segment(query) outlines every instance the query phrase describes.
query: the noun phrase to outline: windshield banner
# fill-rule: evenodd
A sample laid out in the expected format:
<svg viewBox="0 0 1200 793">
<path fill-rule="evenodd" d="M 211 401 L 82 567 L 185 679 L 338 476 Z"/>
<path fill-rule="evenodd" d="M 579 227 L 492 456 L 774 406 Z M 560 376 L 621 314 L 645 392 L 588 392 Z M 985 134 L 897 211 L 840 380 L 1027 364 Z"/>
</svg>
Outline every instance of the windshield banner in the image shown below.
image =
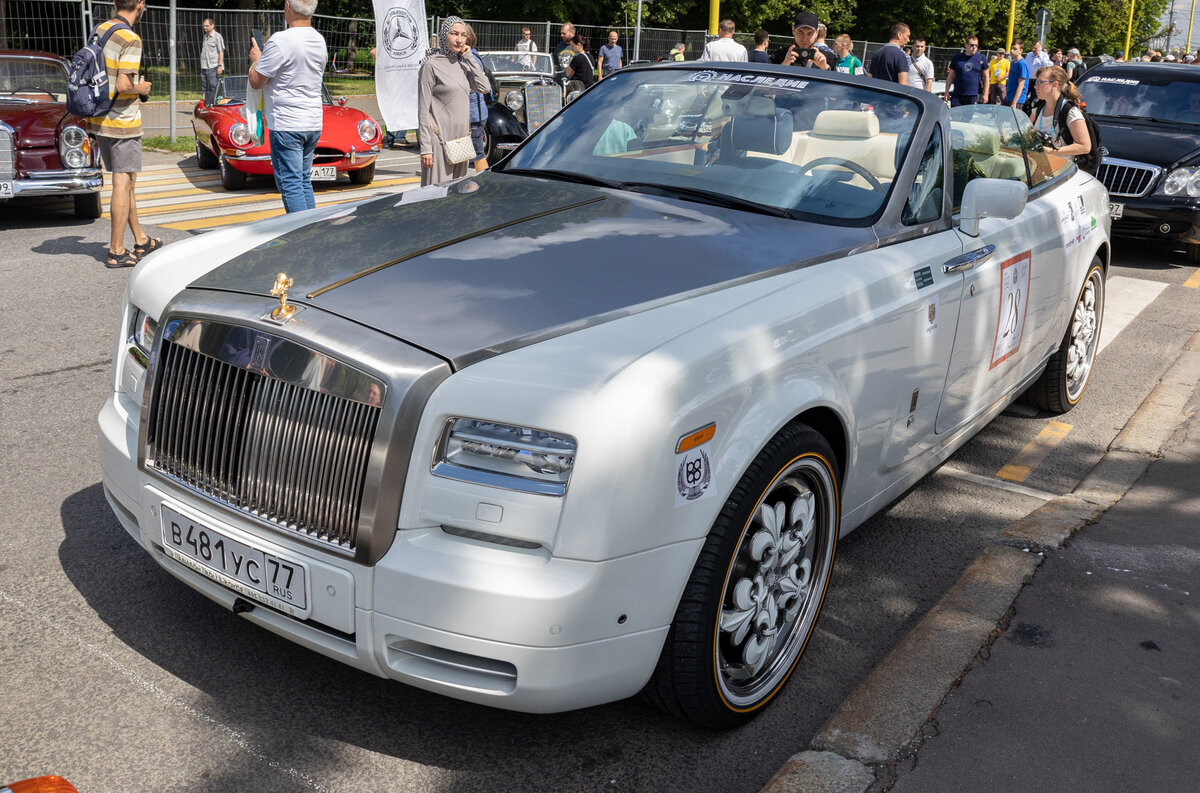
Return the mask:
<svg viewBox="0 0 1200 793">
<path fill-rule="evenodd" d="M 389 131 L 401 131 L 418 128 L 417 112 L 418 76 L 420 63 L 428 47 L 428 35 L 424 0 L 373 0 L 376 23 L 377 39 L 375 72 L 377 99 L 383 121 Z"/>
</svg>

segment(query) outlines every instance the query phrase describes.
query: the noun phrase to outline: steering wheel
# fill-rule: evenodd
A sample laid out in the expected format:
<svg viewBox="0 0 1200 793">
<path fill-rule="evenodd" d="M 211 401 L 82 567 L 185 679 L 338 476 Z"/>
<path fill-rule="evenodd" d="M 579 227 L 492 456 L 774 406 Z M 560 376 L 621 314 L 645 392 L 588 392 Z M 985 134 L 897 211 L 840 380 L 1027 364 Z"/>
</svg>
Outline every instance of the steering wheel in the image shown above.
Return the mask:
<svg viewBox="0 0 1200 793">
<path fill-rule="evenodd" d="M 43 88 L 36 86 L 23 86 L 23 87 L 11 90 L 8 94 L 14 96 L 17 94 L 34 92 L 32 93 L 43 93 L 50 97 L 52 101 L 57 101 L 57 95 Z"/>
<path fill-rule="evenodd" d="M 886 189 L 871 172 L 857 163 L 835 157 L 820 157 L 801 165 L 796 175 L 800 176 L 820 166 L 835 166 L 847 169 L 864 178 L 873 191 L 887 193 Z"/>
</svg>

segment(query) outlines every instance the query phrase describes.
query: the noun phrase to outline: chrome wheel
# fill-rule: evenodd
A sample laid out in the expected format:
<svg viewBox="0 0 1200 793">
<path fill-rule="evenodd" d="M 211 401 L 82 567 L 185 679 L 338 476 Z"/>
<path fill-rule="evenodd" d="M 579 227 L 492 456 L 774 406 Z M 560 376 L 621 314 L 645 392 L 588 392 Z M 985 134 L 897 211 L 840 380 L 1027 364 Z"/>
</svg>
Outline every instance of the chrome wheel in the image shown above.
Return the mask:
<svg viewBox="0 0 1200 793">
<path fill-rule="evenodd" d="M 716 667 L 721 694 L 733 708 L 755 707 L 786 679 L 812 631 L 830 576 L 836 537 L 836 490 L 827 462 L 815 455 L 801 455 L 774 479 L 752 512 L 730 566 L 718 621 L 719 636 L 716 645 Z"/>
<path fill-rule="evenodd" d="M 1092 269 L 1076 304 L 1070 332 L 1066 374 L 1068 399 L 1073 403 L 1079 399 L 1087 383 L 1097 351 L 1104 300 L 1104 283 L 1102 271 Z"/>
</svg>

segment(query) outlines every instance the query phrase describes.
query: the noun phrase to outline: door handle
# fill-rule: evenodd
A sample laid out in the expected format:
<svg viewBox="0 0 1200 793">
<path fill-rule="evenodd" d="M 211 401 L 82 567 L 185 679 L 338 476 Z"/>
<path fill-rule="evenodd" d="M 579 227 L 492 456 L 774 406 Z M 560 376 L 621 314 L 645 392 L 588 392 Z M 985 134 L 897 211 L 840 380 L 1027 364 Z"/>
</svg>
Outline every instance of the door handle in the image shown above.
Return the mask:
<svg viewBox="0 0 1200 793">
<path fill-rule="evenodd" d="M 968 270 L 979 264 L 986 262 L 994 253 L 996 249 L 996 245 L 988 245 L 949 260 L 943 264 L 943 272 L 947 274 Z"/>
</svg>

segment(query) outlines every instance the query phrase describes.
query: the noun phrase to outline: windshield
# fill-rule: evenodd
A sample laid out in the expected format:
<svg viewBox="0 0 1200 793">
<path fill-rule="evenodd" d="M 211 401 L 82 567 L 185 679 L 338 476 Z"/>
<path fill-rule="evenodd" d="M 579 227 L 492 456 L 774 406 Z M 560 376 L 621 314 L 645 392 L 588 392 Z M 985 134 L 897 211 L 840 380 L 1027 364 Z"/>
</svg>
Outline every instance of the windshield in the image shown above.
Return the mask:
<svg viewBox="0 0 1200 793">
<path fill-rule="evenodd" d="M 761 71 L 652 69 L 616 72 L 574 101 L 505 162 L 504 171 L 548 172 L 617 187 L 720 203 L 753 205 L 792 217 L 865 225 L 883 208 L 921 110 L 911 99 L 862 86 L 814 80 L 797 71 L 776 75 Z"/>
<path fill-rule="evenodd" d="M 64 66 L 58 62 L 42 58 L 9 58 L 0 58 L 0 100 L 42 101 L 65 102 L 66 84 L 67 75 Z"/>
<path fill-rule="evenodd" d="M 486 70 L 490 72 L 503 72 L 524 71 L 548 74 L 553 73 L 553 62 L 550 54 L 540 53 L 500 52 L 489 52 L 479 54 Z"/>
<path fill-rule="evenodd" d="M 223 76 L 219 83 L 214 105 L 245 104 L 247 85 L 247 76 L 242 75 L 238 76 Z M 327 105 L 333 104 L 327 87 L 322 84 L 322 102 Z"/>
<path fill-rule="evenodd" d="M 1200 74 L 1196 80 L 1173 79 L 1178 75 L 1139 75 L 1133 76 L 1089 76 L 1080 81 L 1079 88 L 1089 113 L 1096 115 L 1143 117 L 1179 123 L 1200 125 Z"/>
</svg>

